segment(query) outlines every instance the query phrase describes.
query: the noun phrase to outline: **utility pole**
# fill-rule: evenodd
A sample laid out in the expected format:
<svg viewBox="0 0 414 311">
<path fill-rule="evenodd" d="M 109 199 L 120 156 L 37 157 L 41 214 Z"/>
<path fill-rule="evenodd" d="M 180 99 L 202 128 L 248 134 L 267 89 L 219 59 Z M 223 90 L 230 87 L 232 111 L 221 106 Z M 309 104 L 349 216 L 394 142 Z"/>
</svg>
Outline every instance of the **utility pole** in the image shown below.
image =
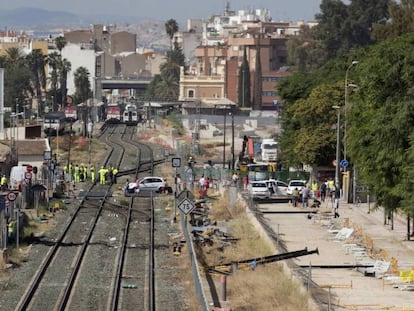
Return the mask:
<svg viewBox="0 0 414 311">
<path fill-rule="evenodd" d="M 236 170 L 235 169 L 235 157 L 234 142 L 235 138 L 234 127 L 234 111 L 232 106 L 231 110 L 233 110 L 229 113 L 231 113 L 231 118 L 232 136 L 232 148 L 231 146 L 232 152 L 232 171 Z"/>
<path fill-rule="evenodd" d="M 225 168 L 226 156 L 225 157 L 226 147 L 226 117 L 227 113 L 226 108 L 228 107 L 225 107 L 224 114 L 224 121 L 223 138 L 223 169 Z"/>
</svg>

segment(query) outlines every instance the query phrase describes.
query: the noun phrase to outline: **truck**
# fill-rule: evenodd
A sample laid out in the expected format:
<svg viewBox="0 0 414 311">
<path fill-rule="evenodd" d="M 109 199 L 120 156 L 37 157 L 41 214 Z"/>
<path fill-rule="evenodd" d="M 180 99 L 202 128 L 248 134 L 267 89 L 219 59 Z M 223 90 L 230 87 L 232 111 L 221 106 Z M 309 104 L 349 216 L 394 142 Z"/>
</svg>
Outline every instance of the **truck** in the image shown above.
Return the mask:
<svg viewBox="0 0 414 311">
<path fill-rule="evenodd" d="M 268 138 L 262 140 L 260 148 L 261 152 L 261 160 L 265 162 L 277 162 L 278 158 L 278 143 L 272 138 Z"/>
</svg>

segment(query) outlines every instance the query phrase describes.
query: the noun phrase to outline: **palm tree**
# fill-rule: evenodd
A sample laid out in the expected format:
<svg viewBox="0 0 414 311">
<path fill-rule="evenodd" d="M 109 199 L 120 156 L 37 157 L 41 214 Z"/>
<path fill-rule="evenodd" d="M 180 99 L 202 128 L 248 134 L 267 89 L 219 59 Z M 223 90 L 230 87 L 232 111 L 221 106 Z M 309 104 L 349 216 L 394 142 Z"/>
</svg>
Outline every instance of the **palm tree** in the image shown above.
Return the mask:
<svg viewBox="0 0 414 311">
<path fill-rule="evenodd" d="M 173 49 L 172 40 L 174 36 L 175 33 L 178 32 L 179 29 L 176 20 L 172 19 L 169 19 L 165 24 L 165 26 L 166 32 L 170 39 L 170 47 L 171 51 Z"/>
<path fill-rule="evenodd" d="M 46 56 L 41 53 L 43 52 L 39 49 L 36 49 L 26 56 L 26 61 L 29 68 L 33 75 L 33 85 L 35 92 L 35 97 L 38 99 L 39 111 L 43 111 L 43 104 L 41 101 L 42 95 L 41 97 L 42 92 L 46 87 L 46 75 L 45 70 L 46 60 Z"/>
<path fill-rule="evenodd" d="M 164 94 L 163 97 L 167 97 L 171 99 L 177 99 L 179 92 L 180 66 L 184 66 L 185 57 L 180 48 L 176 42 L 173 49 L 167 52 L 166 61 L 160 65 L 161 77 L 160 85 L 157 85 L 156 89 L 157 89 L 161 92 L 157 92 L 157 95 Z"/>
<path fill-rule="evenodd" d="M 20 49 L 16 47 L 11 47 L 6 50 L 6 54 L 7 60 L 13 63 L 20 61 L 22 58 L 22 54 Z"/>
<path fill-rule="evenodd" d="M 56 52 L 52 52 L 52 53 L 48 55 L 48 63 L 51 68 L 50 76 L 49 80 L 51 85 L 50 89 L 50 93 L 52 97 L 52 111 L 56 111 L 57 109 L 56 105 L 57 101 L 57 94 L 59 77 L 58 72 L 58 64 L 59 64 L 61 60 L 61 56 L 60 54 Z"/>
<path fill-rule="evenodd" d="M 185 61 L 185 57 L 183 53 L 181 48 L 179 47 L 177 43 L 174 43 L 174 49 L 168 51 L 166 57 L 165 62 L 160 65 L 160 68 L 161 74 L 164 78 L 169 77 L 170 77 L 178 81 L 179 81 L 180 73 L 180 67 L 184 65 Z"/>
<path fill-rule="evenodd" d="M 88 108 L 86 105 L 87 100 L 92 97 L 92 92 L 90 86 L 89 76 L 90 74 L 86 67 L 80 67 L 75 70 L 74 76 L 74 82 L 76 90 L 75 92 L 76 102 L 79 103 L 84 103 L 82 111 L 81 117 L 83 121 L 83 135 L 86 136 L 87 131 L 86 126 L 87 128 L 87 118 L 89 114 Z"/>
<path fill-rule="evenodd" d="M 32 75 L 27 65 L 25 57 L 23 57 L 20 49 L 16 47 L 13 47 L 6 50 L 5 56 L 3 57 L 1 61 L 4 62 L 5 74 L 6 79 L 4 83 L 5 93 L 4 91 L 5 99 L 5 106 L 12 107 L 12 111 L 19 112 L 19 107 L 18 103 L 23 103 L 28 94 L 33 93 L 32 82 L 31 84 Z"/>
<path fill-rule="evenodd" d="M 89 76 L 90 74 L 86 67 L 80 67 L 78 68 L 77 68 L 74 74 L 74 82 L 76 90 L 75 93 L 76 99 L 78 103 L 86 102 L 90 97 L 91 99 L 92 92 L 90 86 Z"/>
<path fill-rule="evenodd" d="M 59 62 L 58 66 L 58 70 L 60 86 L 60 97 L 59 101 L 62 108 L 66 103 L 67 97 L 67 76 L 68 74 L 71 70 L 71 64 L 67 59 L 63 59 Z"/>
<path fill-rule="evenodd" d="M 238 90 L 238 105 L 241 107 L 249 107 L 251 106 L 250 97 L 251 99 L 250 88 L 251 85 L 250 80 L 250 68 L 247 56 L 246 46 L 244 46 L 243 59 L 242 63 L 239 69 Z"/>
<path fill-rule="evenodd" d="M 179 95 L 179 82 L 176 80 L 170 77 L 164 77 L 161 82 L 157 85 L 157 99 L 164 100 L 177 100 Z"/>
<path fill-rule="evenodd" d="M 60 36 L 56 37 L 54 41 L 55 41 L 56 46 L 60 53 L 61 54 L 62 49 L 66 46 L 67 42 L 66 40 L 63 36 Z"/>
</svg>

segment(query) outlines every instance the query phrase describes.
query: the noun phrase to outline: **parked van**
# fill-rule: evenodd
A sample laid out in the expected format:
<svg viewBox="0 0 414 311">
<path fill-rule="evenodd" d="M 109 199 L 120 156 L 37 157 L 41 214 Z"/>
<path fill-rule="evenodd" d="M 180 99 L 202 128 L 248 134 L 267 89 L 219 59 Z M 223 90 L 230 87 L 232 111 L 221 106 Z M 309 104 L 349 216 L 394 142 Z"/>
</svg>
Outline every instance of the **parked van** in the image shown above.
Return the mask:
<svg viewBox="0 0 414 311">
<path fill-rule="evenodd" d="M 28 172 L 28 166 L 13 166 L 11 170 L 10 175 L 9 181 L 8 183 L 9 189 L 14 190 L 20 190 L 20 187 L 23 182 L 24 181 L 26 172 Z"/>
</svg>

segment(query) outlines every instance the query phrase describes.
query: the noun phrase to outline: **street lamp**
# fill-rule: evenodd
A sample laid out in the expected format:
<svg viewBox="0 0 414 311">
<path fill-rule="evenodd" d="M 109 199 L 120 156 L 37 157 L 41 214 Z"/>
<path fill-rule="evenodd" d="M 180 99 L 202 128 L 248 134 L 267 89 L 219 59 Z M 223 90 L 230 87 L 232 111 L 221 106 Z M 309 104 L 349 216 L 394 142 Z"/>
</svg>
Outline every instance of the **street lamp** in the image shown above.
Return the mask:
<svg viewBox="0 0 414 311">
<path fill-rule="evenodd" d="M 89 120 L 87 125 L 87 129 L 89 145 L 88 149 L 89 157 L 88 164 L 90 169 L 91 165 L 91 155 L 92 151 L 91 148 L 92 136 L 93 128 L 93 124 L 91 120 Z"/>
<path fill-rule="evenodd" d="M 337 128 L 336 147 L 336 156 L 335 175 L 335 186 L 338 187 L 340 186 L 340 139 L 340 107 L 341 106 L 336 105 L 332 106 L 332 108 L 337 110 Z"/>
<path fill-rule="evenodd" d="M 358 64 L 358 61 L 352 61 L 350 65 L 348 67 L 346 71 L 345 78 L 345 83 L 344 88 L 345 86 L 345 101 L 344 124 L 344 158 L 346 161 L 347 157 L 347 119 L 348 99 L 348 87 L 350 86 L 354 87 L 357 85 L 348 85 L 348 73 L 349 71 L 353 66 Z"/>
<path fill-rule="evenodd" d="M 233 107 L 231 107 L 231 111 L 232 110 L 230 113 L 231 115 L 231 119 L 232 137 L 232 148 L 231 146 L 232 152 L 232 170 L 234 173 L 235 165 L 235 157 L 234 142 L 235 138 L 234 127 L 234 114 Z"/>
<path fill-rule="evenodd" d="M 224 121 L 223 138 L 223 169 L 225 168 L 225 164 L 226 158 L 225 154 L 226 144 L 226 114 L 227 116 L 226 108 L 228 107 L 225 107 L 224 116 Z"/>
</svg>

